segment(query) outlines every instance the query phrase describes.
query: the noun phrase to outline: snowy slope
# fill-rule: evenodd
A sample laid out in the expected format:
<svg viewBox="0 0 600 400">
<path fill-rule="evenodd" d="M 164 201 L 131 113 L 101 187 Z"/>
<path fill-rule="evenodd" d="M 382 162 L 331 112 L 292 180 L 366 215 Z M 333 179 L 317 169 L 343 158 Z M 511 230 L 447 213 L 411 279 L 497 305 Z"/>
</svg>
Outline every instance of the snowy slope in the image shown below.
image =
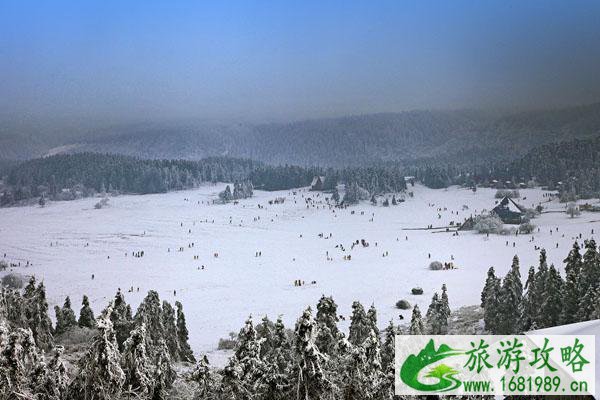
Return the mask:
<svg viewBox="0 0 600 400">
<path fill-rule="evenodd" d="M 155 195 L 114 197 L 109 208 L 94 210 L 97 199 L 52 203 L 44 208 L 34 207 L 0 209 L 0 257 L 5 251 L 9 261 L 34 264 L 18 271 L 45 279 L 50 305 L 62 304 L 65 296 L 70 295 L 77 313 L 82 293 L 88 295 L 96 312 L 103 308 L 119 287 L 125 291 L 126 299 L 136 307 L 148 289 L 157 289 L 162 299 L 183 302 L 189 326 L 191 343 L 195 351 L 207 351 L 215 348 L 219 338 L 239 329 L 250 313 L 259 319 L 266 313 L 273 319 L 282 313 L 285 324 L 291 327 L 306 305 L 314 306 L 322 294 L 332 295 L 340 307 L 340 314 L 348 315 L 352 301 L 359 300 L 367 307 L 373 302 L 377 307 L 381 327 L 400 314 L 410 318 L 410 310 L 401 312 L 394 307 L 395 301 L 404 298 L 426 310 L 434 291 L 447 283 L 452 307 L 478 304 L 487 269 L 493 265 L 501 276 L 507 271 L 515 254 L 521 256 L 521 273 L 525 276 L 530 265 L 537 264 L 536 244 L 547 248 L 549 261 L 561 266 L 575 236 L 591 237 L 591 229 L 600 230 L 600 215 L 587 213 L 571 220 L 563 213 L 544 214 L 534 222 L 542 228 L 531 243 L 531 235 L 485 237 L 469 232 L 452 233 L 402 229 L 428 226 L 443 226 L 495 206 L 494 190 L 480 189 L 475 193 L 463 189 L 433 190 L 418 186 L 414 187 L 415 196 L 394 207 L 375 207 L 367 203 L 334 212 L 323 205 L 305 204 L 305 197 L 313 197 L 318 204 L 323 198 L 310 191 L 255 192 L 255 197 L 236 204 L 208 205 L 225 185 L 217 185 L 186 191 Z M 521 190 L 520 204 L 529 207 L 546 200 L 541 189 Z M 427 268 L 430 261 L 450 262 L 453 255 L 457 270 L 431 271 Z M 352 240 L 368 240 L 370 247 L 357 246 L 350 251 Z M 412 296 L 409 289 L 420 285 L 425 291 L 424 296 Z M 284 204 L 269 206 L 267 201 L 280 196 L 287 198 Z M 565 206 L 555 202 L 546 205 L 560 211 Z M 132 251 L 145 251 L 143 258 L 132 257 Z M 305 280 L 306 286 L 294 287 L 295 279 Z M 352 261 L 343 260 L 344 254 L 352 254 Z M 335 247 L 343 243 L 346 253 Z M 131 286 L 137 288 L 133 293 L 126 293 Z M 257 251 L 262 251 L 262 257 L 254 257 Z M 333 260 L 328 262 L 326 251 Z"/>
</svg>

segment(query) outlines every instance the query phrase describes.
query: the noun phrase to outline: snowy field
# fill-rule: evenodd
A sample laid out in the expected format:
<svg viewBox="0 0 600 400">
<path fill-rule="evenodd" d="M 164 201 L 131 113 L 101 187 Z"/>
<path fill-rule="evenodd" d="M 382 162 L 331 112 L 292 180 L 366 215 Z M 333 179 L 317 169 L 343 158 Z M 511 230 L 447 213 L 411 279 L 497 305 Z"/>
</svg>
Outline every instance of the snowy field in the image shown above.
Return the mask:
<svg viewBox="0 0 600 400">
<path fill-rule="evenodd" d="M 401 204 L 387 208 L 366 203 L 343 210 L 324 207 L 323 195 L 307 191 L 255 192 L 255 196 L 238 204 L 210 205 L 224 185 L 217 185 L 186 191 L 155 195 L 113 197 L 108 208 L 98 210 L 93 208 L 98 199 L 51 203 L 44 208 L 30 207 L 0 209 L 0 257 L 6 252 L 6 261 L 34 265 L 14 270 L 45 280 L 51 308 L 70 295 L 77 315 L 82 294 L 88 295 L 96 313 L 105 307 L 120 286 L 128 301 L 135 307 L 150 289 L 156 289 L 163 300 L 183 302 L 190 333 L 190 342 L 196 353 L 216 349 L 218 339 L 240 329 L 250 313 L 259 321 L 266 313 L 272 320 L 281 314 L 287 326 L 291 327 L 304 308 L 315 305 L 321 295 L 333 295 L 341 315 L 349 316 L 352 301 L 359 300 L 367 307 L 374 303 L 378 310 L 381 328 L 392 318 L 397 322 L 400 313 L 410 320 L 410 310 L 401 312 L 395 308 L 396 301 L 404 298 L 426 310 L 434 291 L 447 283 L 451 307 L 478 304 L 487 269 L 493 265 L 501 276 L 507 272 L 516 253 L 521 258 L 521 275 L 526 278 L 528 266 L 537 264 L 539 253 L 534 246 L 547 248 L 549 262 L 561 267 L 575 237 L 582 233 L 584 240 L 600 230 L 600 214 L 586 213 L 573 219 L 562 213 L 546 213 L 533 221 L 541 230 L 531 235 L 505 236 L 461 232 L 457 237 L 442 230 L 402 230 L 408 228 L 444 226 L 495 206 L 494 189 L 479 189 L 476 193 L 463 189 L 435 190 L 414 186 L 414 197 Z M 531 207 L 547 200 L 540 189 L 521 190 L 520 205 Z M 453 256 L 457 270 L 432 271 L 427 268 L 431 260 L 450 262 Z M 564 205 L 554 201 L 543 204 L 550 210 L 564 210 Z M 423 296 L 411 296 L 410 288 L 421 286 L 425 292 Z M 351 242 L 365 238 L 369 246 L 358 245 L 351 250 Z M 285 204 L 269 205 L 268 200 L 285 197 Z M 133 257 L 132 252 L 144 251 L 144 257 Z M 295 287 L 294 280 L 305 281 L 305 286 Z M 307 208 L 306 196 L 314 199 Z M 345 252 L 335 247 L 342 243 Z M 350 253 L 351 261 L 343 260 Z"/>
</svg>

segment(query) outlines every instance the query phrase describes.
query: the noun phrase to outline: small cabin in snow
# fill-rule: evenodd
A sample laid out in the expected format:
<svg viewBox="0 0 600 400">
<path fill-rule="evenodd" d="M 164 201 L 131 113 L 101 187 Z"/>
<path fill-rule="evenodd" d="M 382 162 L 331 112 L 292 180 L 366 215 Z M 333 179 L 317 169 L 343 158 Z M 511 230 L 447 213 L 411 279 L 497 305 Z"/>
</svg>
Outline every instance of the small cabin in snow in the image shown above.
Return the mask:
<svg viewBox="0 0 600 400">
<path fill-rule="evenodd" d="M 524 211 L 524 209 L 515 202 L 515 201 L 508 197 L 504 197 L 496 207 L 492 211 L 506 224 L 519 224 L 522 222 Z"/>
<path fill-rule="evenodd" d="M 323 191 L 324 189 L 324 183 L 325 177 L 323 176 L 315 176 L 312 181 L 310 190 L 315 191 Z"/>
</svg>

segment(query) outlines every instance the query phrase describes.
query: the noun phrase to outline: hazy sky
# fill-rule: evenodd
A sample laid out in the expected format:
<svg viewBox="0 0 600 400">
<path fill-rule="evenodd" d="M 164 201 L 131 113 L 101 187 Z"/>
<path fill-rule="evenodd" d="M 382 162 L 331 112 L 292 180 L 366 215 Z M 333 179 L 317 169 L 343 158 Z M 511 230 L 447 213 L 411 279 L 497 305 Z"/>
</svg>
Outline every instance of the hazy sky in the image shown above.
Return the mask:
<svg viewBox="0 0 600 400">
<path fill-rule="evenodd" d="M 600 101 L 600 0 L 489 1 L 485 0 L 457 1 L 394 0 L 342 1 L 119 1 L 0 0 L 0 116 L 5 119 L 24 118 L 43 122 L 45 118 L 90 119 L 115 122 L 187 118 L 260 121 L 427 108 L 547 107 Z"/>
</svg>

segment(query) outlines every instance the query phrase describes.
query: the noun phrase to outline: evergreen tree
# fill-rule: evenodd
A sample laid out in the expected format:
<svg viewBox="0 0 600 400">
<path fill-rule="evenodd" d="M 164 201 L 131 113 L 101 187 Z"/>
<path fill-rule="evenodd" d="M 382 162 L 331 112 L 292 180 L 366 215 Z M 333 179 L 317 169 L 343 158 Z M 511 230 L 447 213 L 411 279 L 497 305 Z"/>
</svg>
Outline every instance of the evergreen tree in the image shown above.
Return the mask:
<svg viewBox="0 0 600 400">
<path fill-rule="evenodd" d="M 283 400 L 289 398 L 292 382 L 290 374 L 292 362 L 291 346 L 287 337 L 281 317 L 280 316 L 274 325 L 272 337 L 272 341 L 270 345 L 271 350 L 265 356 L 263 366 L 263 370 L 258 379 L 258 390 L 264 399 Z"/>
<path fill-rule="evenodd" d="M 327 397 L 327 393 L 331 393 L 332 387 L 331 382 L 327 378 L 323 370 L 322 365 L 326 360 L 326 356 L 320 353 L 315 343 L 316 331 L 316 323 L 312 316 L 312 312 L 309 306 L 304 312 L 296 324 L 295 333 L 295 349 L 297 364 L 297 374 L 295 378 L 296 387 L 295 391 L 297 399 L 318 399 Z"/>
<path fill-rule="evenodd" d="M 332 297 L 325 297 L 323 294 L 317 305 L 316 322 L 318 326 L 316 340 L 315 342 L 320 352 L 330 355 L 336 354 L 338 350 L 338 344 L 340 339 L 344 335 L 338 330 L 337 323 L 339 320 L 337 312 L 337 305 Z"/>
<path fill-rule="evenodd" d="M 524 332 L 535 329 L 537 317 L 539 310 L 536 306 L 537 300 L 535 296 L 537 292 L 536 288 L 535 269 L 532 265 L 529 270 L 527 280 L 525 286 L 526 292 L 523 301 L 523 308 L 521 314 L 520 330 Z"/>
<path fill-rule="evenodd" d="M 210 367 L 208 359 L 205 354 L 199 360 L 196 365 L 194 370 L 191 375 L 191 380 L 198 384 L 197 392 L 195 398 L 206 399 L 212 399 L 217 389 L 217 384 L 216 379 Z"/>
<path fill-rule="evenodd" d="M 96 328 L 96 322 L 93 311 L 90 306 L 88 297 L 84 294 L 82 302 L 82 307 L 80 311 L 80 314 L 78 323 L 80 327 L 92 328 Z"/>
<path fill-rule="evenodd" d="M 193 352 L 189 343 L 189 336 L 182 304 L 178 300 L 175 303 L 177 310 L 177 323 L 176 321 L 177 334 L 178 350 L 179 352 L 178 359 L 183 361 L 190 362 L 196 362 Z"/>
<path fill-rule="evenodd" d="M 109 317 L 112 311 L 112 303 L 107 309 L 103 316 L 97 320 L 98 333 L 94 339 L 91 346 L 84 355 L 78 362 L 79 372 L 69 387 L 69 398 L 88 400 L 96 399 L 101 400 L 109 400 L 117 398 L 120 396 L 125 379 L 125 375 L 120 365 L 120 355 L 117 344 L 115 332 Z"/>
<path fill-rule="evenodd" d="M 146 324 L 146 331 L 147 349 L 150 353 L 154 354 L 155 349 L 157 349 L 164 338 L 164 332 L 161 303 L 157 292 L 151 289 L 138 307 L 134 320 L 136 325 Z M 118 320 L 123 321 L 127 321 L 126 316 L 126 309 L 124 308 L 118 316 Z"/>
<path fill-rule="evenodd" d="M 164 339 L 160 339 L 158 345 L 154 346 L 153 353 L 154 353 L 153 362 L 154 369 L 152 378 L 153 388 L 153 392 L 151 396 L 152 399 L 162 400 L 167 399 L 168 390 L 171 388 L 176 378 L 176 373 L 172 365 L 172 360 L 169 353 L 169 350 Z"/>
<path fill-rule="evenodd" d="M 537 328 L 540 328 L 544 326 L 544 316 L 541 314 L 542 304 L 544 300 L 544 297 L 547 291 L 546 286 L 547 281 L 548 283 L 548 268 L 547 261 L 546 252 L 543 248 L 540 253 L 540 258 L 539 265 L 538 269 L 535 274 L 535 292 L 533 298 L 533 310 L 535 310 L 537 314 L 533 319 Z"/>
<path fill-rule="evenodd" d="M 3 328 L 0 320 L 0 332 L 5 331 L 3 335 L 4 339 L 0 344 L 0 398 L 5 399 L 11 399 L 15 397 L 14 393 L 22 393 L 29 391 L 30 377 L 31 373 L 38 368 L 41 356 L 35 344 L 36 343 L 30 329 L 17 328 L 8 333 L 8 327 Z"/>
<path fill-rule="evenodd" d="M 563 301 L 563 308 L 561 313 L 560 322 L 562 324 L 568 324 L 576 322 L 579 304 L 579 277 L 581 273 L 582 264 L 582 260 L 578 243 L 574 242 L 573 247 L 568 256 L 564 261 L 566 274 L 562 297 Z"/>
<path fill-rule="evenodd" d="M 580 277 L 578 281 L 579 285 L 579 294 L 580 298 L 578 307 L 577 320 L 580 321 L 586 321 L 590 319 L 593 312 L 595 300 L 594 296 L 600 284 L 600 257 L 597 250 L 595 241 L 592 239 L 585 241 L 586 250 L 583 256 L 583 258 Z"/>
<path fill-rule="evenodd" d="M 152 367 L 151 360 L 149 359 L 146 348 L 146 329 L 143 323 L 132 331 L 130 336 L 124 343 L 121 358 L 121 364 L 125 376 L 124 387 L 144 397 L 148 397 L 153 394 Z"/>
<path fill-rule="evenodd" d="M 517 256 L 514 256 L 511 268 L 504 279 L 500 290 L 498 324 L 496 328 L 496 333 L 501 334 L 514 334 L 518 333 L 520 326 L 520 318 L 522 313 L 523 291 L 519 266 L 519 260 Z"/>
<path fill-rule="evenodd" d="M 349 335 L 348 339 L 350 343 L 356 346 L 361 345 L 363 341 L 367 338 L 372 325 L 372 321 L 368 318 L 365 312 L 364 308 L 360 302 L 356 301 L 352 303 L 352 314 L 350 318 L 351 320 L 349 331 Z"/>
<path fill-rule="evenodd" d="M 53 350 L 53 355 L 48 363 L 40 363 L 39 366 L 43 371 L 42 379 L 37 382 L 34 392 L 38 393 L 38 399 L 55 400 L 59 400 L 67 398 L 67 395 L 69 379 L 65 364 L 62 359 L 61 356 L 64 351 L 63 346 L 55 346 Z"/>
<path fill-rule="evenodd" d="M 336 187 L 333 191 L 332 195 L 332 199 L 336 204 L 339 203 L 340 199 L 340 196 L 338 191 Z"/>
<path fill-rule="evenodd" d="M 27 325 L 32 331 L 36 344 L 41 350 L 48 350 L 53 346 L 52 329 L 52 323 L 48 315 L 48 305 L 46 299 L 45 288 L 42 282 L 36 288 L 33 276 L 24 290 L 23 299 L 25 303 L 24 310 L 25 318 Z"/>
<path fill-rule="evenodd" d="M 126 341 L 134 327 L 134 324 L 131 317 L 131 312 L 120 289 L 116 293 L 112 306 L 111 311 L 109 315 L 112 325 L 116 333 L 116 339 L 120 351 L 122 351 L 125 340 Z M 138 326 L 145 322 L 140 320 Z M 146 324 L 146 328 L 149 329 L 150 325 Z M 159 312 L 157 318 L 161 317 Z M 143 308 L 141 304 L 139 308 Z"/>
<path fill-rule="evenodd" d="M 381 362 L 383 371 L 388 371 L 394 368 L 395 346 L 395 336 L 397 333 L 397 329 L 394 325 L 391 319 L 384 332 L 384 339 L 383 343 L 381 347 Z M 411 324 L 412 327 L 412 321 Z"/>
<path fill-rule="evenodd" d="M 409 330 L 409 335 L 421 335 L 425 334 L 425 327 L 420 310 L 419 309 L 418 305 L 415 305 L 413 309 L 412 314 Z"/>
<path fill-rule="evenodd" d="M 61 334 L 67 331 L 71 328 L 77 325 L 77 321 L 74 313 L 71 307 L 70 297 L 66 297 L 65 302 L 61 310 L 56 305 L 55 310 L 57 321 L 55 332 L 57 334 Z"/>
<path fill-rule="evenodd" d="M 162 311 L 161 315 L 162 317 L 163 337 L 164 339 L 171 358 L 177 360 L 179 356 L 179 352 L 178 339 L 175 315 L 175 311 L 171 305 L 171 304 L 166 301 L 163 301 L 162 306 Z"/>
<path fill-rule="evenodd" d="M 375 304 L 372 304 L 367 312 L 367 319 L 369 323 L 369 328 L 375 333 L 375 337 L 379 340 L 380 334 L 379 327 L 378 329 L 377 322 L 377 311 L 374 305 Z"/>
<path fill-rule="evenodd" d="M 224 191 L 220 192 L 219 195 L 220 200 L 224 203 L 225 203 L 229 202 L 233 200 L 233 195 L 231 191 L 231 189 L 229 185 L 227 185 Z"/>
<path fill-rule="evenodd" d="M 439 296 L 436 291 L 433 296 L 427 312 L 426 314 L 428 335 L 429 334 L 435 335 L 440 334 L 441 330 L 440 321 L 441 317 L 440 312 L 440 303 Z"/>
<path fill-rule="evenodd" d="M 540 319 L 539 328 L 551 327 L 559 324 L 563 301 L 562 296 L 564 283 L 560 274 L 555 268 L 554 265 L 551 265 L 546 276 L 545 291 L 540 312 Z"/>
<path fill-rule="evenodd" d="M 342 398 L 350 400 L 372 399 L 384 383 L 384 376 L 381 370 L 381 364 L 379 348 L 379 340 L 371 329 L 367 337 L 361 345 L 352 347 L 344 363 L 344 368 L 343 391 Z"/>
<path fill-rule="evenodd" d="M 495 276 L 495 272 L 492 266 L 488 271 L 487 278 L 481 296 L 482 302 L 482 306 L 484 309 L 484 320 L 485 328 L 488 332 L 495 333 L 498 328 L 498 321 L 501 310 L 500 307 L 500 290 L 501 288 L 500 279 Z"/>
<path fill-rule="evenodd" d="M 238 340 L 234 355 L 239 362 L 242 374 L 242 379 L 249 382 L 253 380 L 254 376 L 253 374 L 259 370 L 262 365 L 262 361 L 260 358 L 260 352 L 261 342 L 259 340 L 250 315 L 244 326 L 240 331 L 238 335 Z"/>
</svg>

